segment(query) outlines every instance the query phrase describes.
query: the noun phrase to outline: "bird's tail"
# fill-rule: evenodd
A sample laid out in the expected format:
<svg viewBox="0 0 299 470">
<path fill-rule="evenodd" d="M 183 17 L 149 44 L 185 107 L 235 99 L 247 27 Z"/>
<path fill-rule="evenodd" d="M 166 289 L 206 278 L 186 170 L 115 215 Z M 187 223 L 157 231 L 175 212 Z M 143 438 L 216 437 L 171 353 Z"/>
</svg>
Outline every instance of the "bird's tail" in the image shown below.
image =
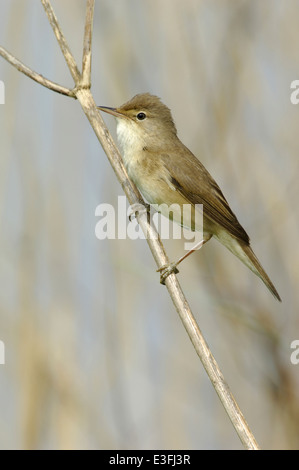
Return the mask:
<svg viewBox="0 0 299 470">
<path fill-rule="evenodd" d="M 269 290 L 277 300 L 281 302 L 281 299 L 277 291 L 272 282 L 263 268 L 260 263 L 250 246 L 244 243 L 238 243 L 241 249 L 241 253 L 239 249 L 238 252 L 233 251 L 234 254 L 253 272 L 262 280 Z"/>
<path fill-rule="evenodd" d="M 268 276 L 264 270 L 256 256 L 253 251 L 249 245 L 242 244 L 241 247 L 245 254 L 246 255 L 244 259 L 240 258 L 243 263 L 247 265 L 264 283 L 276 299 L 281 302 L 281 299 L 276 289 Z"/>
<path fill-rule="evenodd" d="M 244 242 L 238 240 L 234 237 L 223 237 L 222 234 L 216 238 L 223 244 L 236 256 L 254 273 L 262 280 L 269 290 L 277 300 L 281 302 L 281 299 L 276 289 L 268 276 L 264 270 L 256 256 L 250 246 Z"/>
</svg>

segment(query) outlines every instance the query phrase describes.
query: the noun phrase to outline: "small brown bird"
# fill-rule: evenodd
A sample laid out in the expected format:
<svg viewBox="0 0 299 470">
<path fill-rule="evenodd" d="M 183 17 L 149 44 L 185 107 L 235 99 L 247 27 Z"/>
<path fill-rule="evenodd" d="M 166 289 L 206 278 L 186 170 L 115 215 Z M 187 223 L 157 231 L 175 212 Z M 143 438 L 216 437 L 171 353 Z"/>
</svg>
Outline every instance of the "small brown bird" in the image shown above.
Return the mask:
<svg viewBox="0 0 299 470">
<path fill-rule="evenodd" d="M 157 96 L 147 93 L 135 95 L 130 101 L 117 108 L 97 107 L 103 111 L 111 114 L 117 118 L 117 136 L 123 151 L 123 159 L 129 175 L 149 204 L 162 205 L 178 204 L 179 209 L 185 204 L 191 204 L 194 212 L 189 221 L 182 221 L 182 209 L 173 214 L 173 220 L 193 230 L 202 230 L 202 227 L 197 227 L 194 215 L 196 204 L 203 204 L 203 244 L 213 236 L 225 246 L 262 280 L 274 296 L 281 302 L 280 296 L 250 247 L 250 241 L 246 232 L 240 224 L 216 182 L 202 164 L 178 138 L 176 128 L 169 108 L 161 102 Z M 176 270 L 176 266 L 187 256 L 185 255 L 176 263 L 160 268 L 162 282 L 172 272 Z"/>
</svg>

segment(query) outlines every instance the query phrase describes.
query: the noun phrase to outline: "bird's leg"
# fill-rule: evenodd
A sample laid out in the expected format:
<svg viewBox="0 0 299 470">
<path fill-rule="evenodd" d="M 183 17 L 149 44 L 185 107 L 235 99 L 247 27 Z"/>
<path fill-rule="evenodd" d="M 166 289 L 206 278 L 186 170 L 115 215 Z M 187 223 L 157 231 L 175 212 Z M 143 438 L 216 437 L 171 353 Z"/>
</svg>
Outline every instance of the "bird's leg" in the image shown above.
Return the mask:
<svg viewBox="0 0 299 470">
<path fill-rule="evenodd" d="M 129 221 L 131 222 L 135 217 L 136 219 L 137 214 L 147 213 L 149 217 L 150 211 L 150 205 L 146 203 L 142 202 L 139 203 L 136 203 L 130 206 Z"/>
<path fill-rule="evenodd" d="M 168 276 L 172 273 L 178 274 L 177 273 L 179 272 L 177 268 L 178 265 L 185 259 L 195 251 L 200 249 L 211 237 L 213 235 L 210 235 L 206 238 L 205 238 L 196 244 L 194 247 L 181 257 L 179 259 L 177 262 L 173 262 L 169 264 L 165 265 L 164 265 L 158 269 L 157 268 L 157 272 L 160 272 L 160 283 L 164 285 L 165 285 L 165 281 Z"/>
</svg>

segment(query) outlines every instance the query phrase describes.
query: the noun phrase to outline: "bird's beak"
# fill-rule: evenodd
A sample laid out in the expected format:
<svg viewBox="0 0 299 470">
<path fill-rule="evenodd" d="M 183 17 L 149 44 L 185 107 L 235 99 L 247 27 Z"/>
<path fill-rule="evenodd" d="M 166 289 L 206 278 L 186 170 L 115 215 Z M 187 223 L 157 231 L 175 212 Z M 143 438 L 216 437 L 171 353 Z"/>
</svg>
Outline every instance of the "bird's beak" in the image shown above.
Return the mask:
<svg viewBox="0 0 299 470">
<path fill-rule="evenodd" d="M 112 115 L 116 117 L 125 117 L 125 115 L 118 111 L 117 108 L 108 107 L 102 106 L 97 106 L 98 109 L 102 111 Z"/>
</svg>

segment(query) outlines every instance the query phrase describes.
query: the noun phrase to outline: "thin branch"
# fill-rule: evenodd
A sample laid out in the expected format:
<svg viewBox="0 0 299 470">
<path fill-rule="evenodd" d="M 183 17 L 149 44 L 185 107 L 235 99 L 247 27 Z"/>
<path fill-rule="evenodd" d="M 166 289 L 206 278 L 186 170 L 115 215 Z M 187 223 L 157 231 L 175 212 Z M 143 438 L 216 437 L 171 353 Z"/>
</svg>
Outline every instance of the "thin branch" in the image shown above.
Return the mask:
<svg viewBox="0 0 299 470">
<path fill-rule="evenodd" d="M 241 441 L 246 449 L 254 450 L 258 450 L 259 447 L 238 405 L 227 384 L 215 359 L 198 326 L 188 303 L 175 274 L 174 273 L 167 277 L 165 283 L 176 309 L 198 355 L 232 423 Z M 129 179 L 120 154 L 110 134 L 97 110 L 90 90 L 80 89 L 77 93 L 77 97 L 101 144 L 118 178 L 131 205 L 140 203 L 142 199 L 137 189 Z M 153 255 L 158 267 L 162 266 L 169 262 L 162 243 L 156 230 L 148 221 L 145 214 L 137 215 L 137 220 L 146 236 L 147 242 Z"/>
<path fill-rule="evenodd" d="M 85 27 L 83 48 L 82 69 L 82 86 L 90 88 L 91 84 L 91 52 L 92 38 L 93 26 L 94 4 L 94 0 L 87 0 L 86 13 Z"/>
<path fill-rule="evenodd" d="M 7 50 L 0 46 L 0 55 L 18 70 L 26 75 L 35 81 L 43 86 L 48 88 L 58 93 L 71 97 L 75 98 L 75 95 L 73 91 L 47 79 L 40 74 L 37 73 L 25 65 L 8 52 Z"/>
<path fill-rule="evenodd" d="M 80 82 L 81 78 L 81 74 L 78 68 L 75 60 L 71 52 L 58 22 L 51 4 L 48 0 L 40 0 L 47 14 L 50 25 L 51 25 L 59 45 L 64 56 L 72 76 L 76 85 Z"/>
<path fill-rule="evenodd" d="M 196 322 L 186 299 L 175 274 L 174 273 L 167 277 L 165 283 L 177 311 L 197 353 L 243 445 L 248 449 L 260 449 L 219 368 Z M 73 57 L 70 52 L 65 39 L 59 26 L 49 0 L 41 0 L 65 58 L 75 81 L 76 86 L 74 92 L 95 132 L 131 205 L 140 203 L 142 198 L 139 192 L 128 176 L 120 154 L 104 122 L 97 109 L 90 90 L 82 85 L 81 76 Z M 158 267 L 169 262 L 163 246 L 156 230 L 149 222 L 146 214 L 139 214 L 137 219 L 146 236 L 150 248 Z M 83 59 L 86 77 L 90 68 L 90 59 L 84 60 L 89 53 L 91 45 L 91 25 L 85 24 L 85 33 Z M 86 23 L 92 21 L 93 11 L 93 1 L 88 0 L 87 5 Z"/>
</svg>

